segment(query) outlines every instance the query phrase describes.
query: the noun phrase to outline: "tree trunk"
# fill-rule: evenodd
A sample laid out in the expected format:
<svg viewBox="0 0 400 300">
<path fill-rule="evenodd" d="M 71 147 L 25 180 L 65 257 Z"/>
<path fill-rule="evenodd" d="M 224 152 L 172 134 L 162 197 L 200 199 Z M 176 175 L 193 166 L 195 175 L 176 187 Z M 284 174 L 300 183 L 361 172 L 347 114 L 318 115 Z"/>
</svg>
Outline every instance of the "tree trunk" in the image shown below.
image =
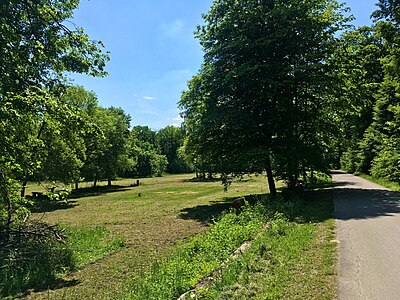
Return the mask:
<svg viewBox="0 0 400 300">
<path fill-rule="evenodd" d="M 79 186 L 79 183 L 77 182 L 75 182 L 75 190 L 78 190 Z"/>
<path fill-rule="evenodd" d="M 25 179 L 22 184 L 20 196 L 23 197 L 25 197 L 26 188 L 27 184 L 27 182 Z"/>
<path fill-rule="evenodd" d="M 267 177 L 270 193 L 272 196 L 276 196 L 277 193 L 275 184 L 272 172 L 271 162 L 269 156 L 268 156 L 266 164 L 266 169 Z"/>
<path fill-rule="evenodd" d="M 108 185 L 109 187 L 113 185 L 112 184 L 111 179 L 108 179 Z"/>
</svg>

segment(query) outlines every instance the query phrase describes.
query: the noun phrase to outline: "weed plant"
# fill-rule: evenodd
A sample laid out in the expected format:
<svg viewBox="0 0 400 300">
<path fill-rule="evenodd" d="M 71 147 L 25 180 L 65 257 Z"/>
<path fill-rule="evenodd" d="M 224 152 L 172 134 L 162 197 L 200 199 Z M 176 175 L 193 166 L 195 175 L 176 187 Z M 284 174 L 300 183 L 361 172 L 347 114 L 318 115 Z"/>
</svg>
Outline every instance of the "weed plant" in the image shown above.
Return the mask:
<svg viewBox="0 0 400 300">
<path fill-rule="evenodd" d="M 280 197 L 272 202 L 266 196 L 254 206 L 247 205 L 239 215 L 233 209 L 225 213 L 212 225 L 210 230 L 203 234 L 196 236 L 186 243 L 179 245 L 169 258 L 154 264 L 151 270 L 142 276 L 133 280 L 130 284 L 128 293 L 122 298 L 127 299 L 175 299 L 193 287 L 203 278 L 209 275 L 231 256 L 234 250 L 246 241 L 256 239 L 259 244 L 254 251 L 260 251 L 265 245 L 258 242 L 263 239 L 258 237 L 264 230 L 266 223 L 271 223 L 267 233 L 271 237 L 268 241 L 285 233 L 287 227 L 290 227 L 289 217 L 293 217 L 299 209 L 299 201 L 287 201 Z M 221 284 L 225 285 L 237 281 L 237 276 L 241 273 L 236 270 L 241 261 L 231 264 L 221 279 Z"/>
<path fill-rule="evenodd" d="M 31 288 L 35 288 L 40 289 L 45 287 L 56 279 L 57 274 L 74 269 L 74 257 L 72 252 L 68 245 L 55 239 L 53 232 L 35 228 L 33 226 L 23 227 L 10 228 L 16 232 L 30 232 L 23 234 L 9 234 L 2 236 L 3 240 L 0 255 L 0 296 L 6 296 L 15 295 L 18 293 L 26 291 Z"/>
<path fill-rule="evenodd" d="M 0 253 L 0 297 L 14 296 L 20 293 L 26 292 L 30 289 L 39 290 L 48 289 L 51 285 L 55 283 L 59 275 L 75 270 L 97 260 L 107 254 L 124 246 L 124 241 L 120 238 L 107 239 L 109 233 L 105 227 L 99 226 L 92 228 L 68 228 L 65 232 L 67 239 L 63 241 L 56 240 L 52 232 L 32 232 L 32 228 L 27 228 L 33 233 L 21 236 L 10 245 L 4 244 Z"/>
</svg>

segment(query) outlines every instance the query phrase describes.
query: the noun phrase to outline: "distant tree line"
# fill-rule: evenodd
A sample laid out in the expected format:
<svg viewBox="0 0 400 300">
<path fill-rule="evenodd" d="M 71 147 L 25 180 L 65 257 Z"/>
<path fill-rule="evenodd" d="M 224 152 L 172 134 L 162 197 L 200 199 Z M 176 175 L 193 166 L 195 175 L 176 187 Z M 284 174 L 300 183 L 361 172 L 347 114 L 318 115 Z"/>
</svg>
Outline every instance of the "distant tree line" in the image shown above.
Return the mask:
<svg viewBox="0 0 400 300">
<path fill-rule="evenodd" d="M 73 113 L 69 119 L 63 114 L 53 114 L 37 124 L 38 131 L 30 133 L 40 142 L 40 147 L 36 147 L 33 155 L 39 164 L 35 169 L 27 170 L 15 178 L 22 181 L 24 187 L 28 181 L 38 182 L 45 181 L 52 181 L 77 184 L 82 181 L 93 181 L 94 187 L 99 180 L 107 180 L 109 185 L 119 177 L 131 177 L 162 176 L 164 172 L 175 173 L 189 172 L 193 169 L 179 156 L 178 151 L 183 144 L 184 132 L 182 128 L 172 126 L 168 126 L 158 131 L 154 131 L 146 126 L 137 126 L 130 128 L 131 117 L 121 108 L 104 108 L 99 105 L 95 94 L 79 86 L 67 86 L 60 94 L 56 101 L 61 103 Z"/>
</svg>

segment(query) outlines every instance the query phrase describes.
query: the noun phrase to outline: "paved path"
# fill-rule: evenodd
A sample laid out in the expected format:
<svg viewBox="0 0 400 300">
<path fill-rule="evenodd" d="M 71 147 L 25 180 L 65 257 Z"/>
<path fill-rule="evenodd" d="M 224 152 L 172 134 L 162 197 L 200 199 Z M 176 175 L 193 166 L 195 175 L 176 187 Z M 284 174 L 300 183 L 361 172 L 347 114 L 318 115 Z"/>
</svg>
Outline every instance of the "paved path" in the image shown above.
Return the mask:
<svg viewBox="0 0 400 300">
<path fill-rule="evenodd" d="M 393 300 L 400 299 L 400 193 L 393 192 L 378 185 L 358 177 L 338 171 L 333 173 L 333 179 L 336 185 L 334 194 L 335 212 L 337 223 L 337 238 L 339 242 L 339 300 L 353 300 L 362 299 Z"/>
</svg>

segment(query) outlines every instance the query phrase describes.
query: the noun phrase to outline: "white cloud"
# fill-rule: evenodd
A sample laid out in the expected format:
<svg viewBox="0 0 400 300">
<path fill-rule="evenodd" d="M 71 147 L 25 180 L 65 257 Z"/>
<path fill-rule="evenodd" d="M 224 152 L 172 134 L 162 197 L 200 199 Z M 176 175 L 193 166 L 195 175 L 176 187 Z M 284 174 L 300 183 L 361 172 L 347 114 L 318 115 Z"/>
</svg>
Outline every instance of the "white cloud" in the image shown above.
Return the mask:
<svg viewBox="0 0 400 300">
<path fill-rule="evenodd" d="M 182 20 L 178 19 L 174 21 L 169 23 L 164 23 L 160 25 L 162 33 L 165 37 L 172 38 L 180 35 L 182 32 L 184 28 L 184 23 Z"/>
<path fill-rule="evenodd" d="M 155 98 L 156 97 L 148 96 L 143 96 L 142 99 L 145 100 L 154 100 Z"/>
<path fill-rule="evenodd" d="M 156 99 L 155 97 L 151 96 L 141 96 L 137 98 L 137 101 L 141 102 L 142 101 L 151 101 Z"/>
</svg>

